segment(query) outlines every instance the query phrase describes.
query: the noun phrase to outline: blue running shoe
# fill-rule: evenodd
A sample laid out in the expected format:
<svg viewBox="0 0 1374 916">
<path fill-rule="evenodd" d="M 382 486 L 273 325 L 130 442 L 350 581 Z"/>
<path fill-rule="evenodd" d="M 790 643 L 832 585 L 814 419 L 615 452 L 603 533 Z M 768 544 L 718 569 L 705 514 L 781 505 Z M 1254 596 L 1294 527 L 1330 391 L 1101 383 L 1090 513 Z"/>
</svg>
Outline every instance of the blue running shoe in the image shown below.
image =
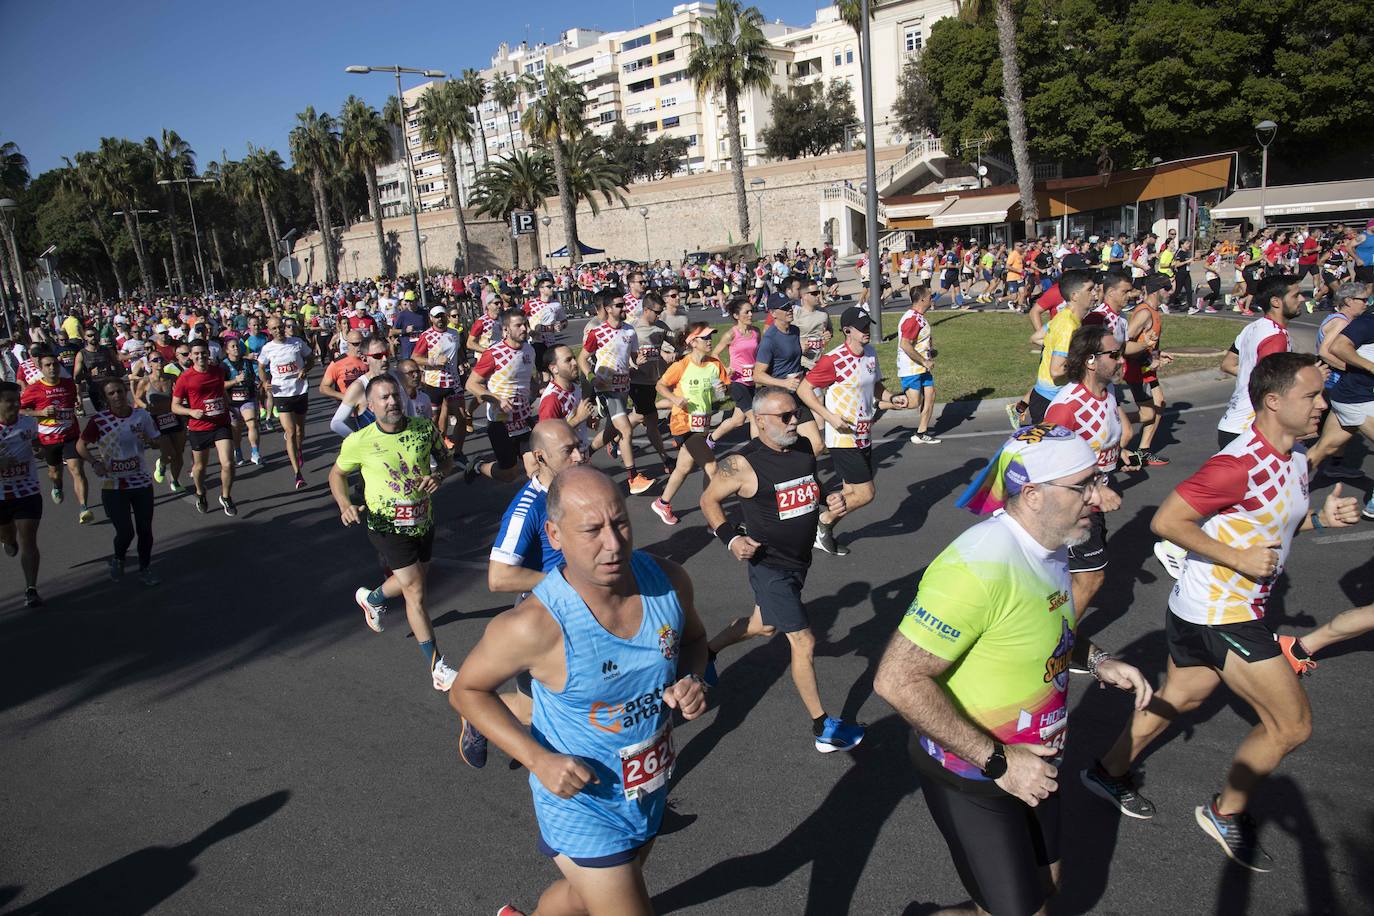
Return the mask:
<svg viewBox="0 0 1374 916">
<path fill-rule="evenodd" d="M 1273 860 L 1258 844 L 1256 828 L 1252 819 L 1244 812 L 1229 816 L 1218 813 L 1216 806 L 1216 795 L 1208 803 L 1195 809 L 1196 820 L 1205 833 L 1219 844 L 1228 857 L 1240 865 L 1255 872 L 1265 873 L 1272 870 Z"/>
<path fill-rule="evenodd" d="M 461 718 L 461 725 L 459 751 L 460 756 L 464 763 L 473 768 L 480 769 L 484 767 L 487 761 L 488 741 L 466 718 Z"/>
<path fill-rule="evenodd" d="M 1362 514 L 1364 518 L 1374 520 L 1374 495 L 1372 495 L 1362 510 Z"/>
<path fill-rule="evenodd" d="M 702 679 L 707 686 L 714 688 L 717 684 L 719 678 L 715 663 L 716 659 L 716 655 L 712 654 L 708 658 L 708 663 L 703 673 Z"/>
<path fill-rule="evenodd" d="M 851 751 L 861 743 L 865 733 L 864 727 L 856 724 L 849 724 L 833 717 L 827 717 L 821 734 L 814 739 L 816 748 L 820 753 L 831 753 L 837 751 Z"/>
</svg>

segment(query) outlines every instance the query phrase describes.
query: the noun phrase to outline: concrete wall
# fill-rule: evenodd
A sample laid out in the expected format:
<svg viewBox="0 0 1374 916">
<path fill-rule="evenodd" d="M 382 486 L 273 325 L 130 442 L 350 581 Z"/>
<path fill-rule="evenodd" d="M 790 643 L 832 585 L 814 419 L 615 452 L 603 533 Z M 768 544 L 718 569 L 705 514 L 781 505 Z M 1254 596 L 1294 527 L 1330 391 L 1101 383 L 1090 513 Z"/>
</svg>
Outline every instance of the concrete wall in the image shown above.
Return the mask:
<svg viewBox="0 0 1374 916">
<path fill-rule="evenodd" d="M 638 210 L 648 208 L 648 259 L 681 259 L 684 251 L 717 250 L 732 241 L 740 243 L 731 173 L 710 173 L 632 185 L 626 194 L 627 204 L 598 202 L 602 211 L 595 217 L 586 202 L 578 210 L 578 229 L 583 244 L 607 250 L 603 258 L 646 259 L 645 221 Z M 764 248 L 800 241 L 805 247 L 822 246 L 821 188 L 848 180 L 857 187 L 864 179 L 864 153 L 860 151 L 747 168 L 746 184 L 759 177 L 766 181 L 761 191 L 750 189 L 748 196 L 752 240 L 758 239 L 760 199 Z M 427 270 L 453 270 L 456 262 L 458 232 L 451 210 L 421 214 L 419 219 Z M 341 235 L 339 275 L 343 278 L 376 276 L 382 272 L 371 220 L 354 225 Z M 511 265 L 507 224 L 469 216 L 467 221 L 473 268 L 480 270 Z M 404 273 L 415 271 L 413 231 L 409 216 L 384 219 L 385 240 Z M 297 243 L 295 255 L 306 269 L 304 282 L 319 281 L 324 277 L 320 238 L 315 232 Z M 550 217 L 550 226 L 539 225 L 541 249 L 544 254 L 566 244 L 559 202 L 553 197 L 540 215 Z M 878 169 L 903 155 L 901 147 L 877 151 Z M 532 263 L 529 237 L 520 240 L 520 264 L 528 269 Z"/>
</svg>

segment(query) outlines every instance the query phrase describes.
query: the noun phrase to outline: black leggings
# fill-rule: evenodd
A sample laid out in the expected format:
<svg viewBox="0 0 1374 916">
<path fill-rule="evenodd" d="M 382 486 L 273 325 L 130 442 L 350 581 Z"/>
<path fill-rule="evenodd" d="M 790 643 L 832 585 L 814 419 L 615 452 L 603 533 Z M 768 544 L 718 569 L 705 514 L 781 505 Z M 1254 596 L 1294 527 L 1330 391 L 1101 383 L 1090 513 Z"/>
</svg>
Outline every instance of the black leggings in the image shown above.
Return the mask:
<svg viewBox="0 0 1374 916">
<path fill-rule="evenodd" d="M 140 569 L 146 569 L 150 564 L 153 541 L 152 521 L 154 510 L 154 496 L 152 486 L 123 490 L 107 489 L 101 491 L 102 503 L 106 514 L 115 529 L 114 545 L 114 556 L 122 562 L 137 533 L 137 549 Z"/>
<path fill-rule="evenodd" d="M 1221 282 L 1220 277 L 1208 278 L 1207 282 L 1210 292 L 1205 296 L 1207 304 L 1215 306 L 1216 302 L 1221 298 Z"/>
</svg>

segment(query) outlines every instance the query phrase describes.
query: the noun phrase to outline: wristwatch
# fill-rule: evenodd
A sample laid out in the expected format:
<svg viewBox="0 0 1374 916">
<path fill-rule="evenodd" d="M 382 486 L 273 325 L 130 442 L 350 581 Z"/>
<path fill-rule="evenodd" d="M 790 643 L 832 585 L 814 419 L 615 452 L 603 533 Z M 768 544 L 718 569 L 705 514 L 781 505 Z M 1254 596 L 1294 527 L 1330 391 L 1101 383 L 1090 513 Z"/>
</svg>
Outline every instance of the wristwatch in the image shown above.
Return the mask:
<svg viewBox="0 0 1374 916">
<path fill-rule="evenodd" d="M 992 753 L 981 772 L 984 777 L 994 780 L 1002 777 L 1006 773 L 1008 766 L 1003 743 L 995 741 Z"/>
</svg>

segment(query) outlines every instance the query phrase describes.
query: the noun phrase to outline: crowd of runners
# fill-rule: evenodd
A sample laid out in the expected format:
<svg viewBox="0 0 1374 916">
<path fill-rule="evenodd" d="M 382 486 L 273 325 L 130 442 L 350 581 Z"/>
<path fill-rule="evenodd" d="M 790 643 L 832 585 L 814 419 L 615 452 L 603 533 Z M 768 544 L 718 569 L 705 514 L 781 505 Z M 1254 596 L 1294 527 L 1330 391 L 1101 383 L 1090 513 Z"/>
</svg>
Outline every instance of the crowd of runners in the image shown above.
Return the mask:
<svg viewBox="0 0 1374 916">
<path fill-rule="evenodd" d="M 874 426 L 885 411 L 911 412 L 913 446 L 934 446 L 937 363 L 930 309 L 981 302 L 1025 311 L 1042 357 L 1021 401 L 1009 407 L 1011 433 L 957 501 L 981 517 L 932 560 L 878 667 L 873 687 L 913 727 L 924 796 L 974 908 L 993 913 L 1039 913 L 1059 882 L 1060 791 L 1071 670 L 1134 695 L 1134 713 L 1079 779 L 1131 819 L 1155 814 L 1132 775 L 1132 763 L 1170 723 L 1224 685 L 1258 719 L 1210 796 L 1199 777 L 1196 823 L 1234 863 L 1260 873 L 1273 866 L 1246 811 L 1266 777 L 1309 736 L 1313 714 L 1301 683 L 1321 650 L 1374 628 L 1374 606 L 1345 611 L 1309 633 L 1274 634 L 1264 609 L 1299 533 L 1354 525 L 1374 507 L 1336 488 L 1318 507 L 1308 500 L 1312 478 L 1359 476 L 1338 455 L 1357 434 L 1374 441 L 1374 313 L 1365 314 L 1374 272 L 1374 230 L 1321 232 L 1257 236 L 1232 255 L 1170 239 L 1036 240 L 998 251 L 952 241 L 883 259 L 908 305 L 898 320 L 896 365 L 880 366 L 866 296 L 838 302 L 834 252 L 791 250 L 748 266 L 715 258 L 683 266 L 608 264 L 572 270 L 375 283 L 235 293 L 207 300 L 73 304 L 36 320 L 4 348 L 0 386 L 0 546 L 20 563 L 28 607 L 41 607 L 39 531 L 46 501 L 75 510 L 46 524 L 92 524 L 97 501 L 115 534 L 108 575 L 119 580 L 134 542 L 141 584 L 155 589 L 153 488 L 164 487 L 234 518 L 237 477 L 286 461 L 295 490 L 308 486 L 302 455 L 307 437 L 337 436 L 328 485 L 342 525 L 362 527 L 378 563 L 353 595 L 369 629 L 383 633 L 391 607 L 402 608 L 431 682 L 457 713 L 459 758 L 479 770 L 495 748 L 528 770 L 541 851 L 561 873 L 530 913 L 651 913 L 644 869 L 672 787 L 674 722 L 702 715 L 732 646 L 785 634 L 793 683 L 818 753 L 853 751 L 866 734 L 821 697 L 805 585 L 817 551 L 859 563 L 840 531 L 853 515 L 878 516 Z M 1123 506 L 1120 475 L 1170 466 L 1153 442 L 1166 404 L 1159 376 L 1170 304 L 1204 312 L 1218 307 L 1222 257 L 1233 257 L 1241 284 L 1232 305 L 1249 314 L 1219 368 L 1236 378 L 1211 459 L 1185 471 L 1153 517 L 1155 556 L 1176 580 L 1164 617 L 1168 669 L 1161 685 L 1075 632 L 1111 573 L 1107 516 Z M 489 553 L 487 587 L 512 599 L 463 659 L 442 654 L 429 614 L 427 581 L 436 535 L 435 495 L 451 476 L 512 494 Z M 713 635 L 698 610 L 702 595 L 680 565 L 636 549 L 627 501 L 644 497 L 663 526 L 682 524 L 673 502 L 699 470 L 701 516 L 722 550 L 721 582 L 747 583 L 753 600 Z M 1324 307 L 1316 354 L 1296 353 L 1289 322 Z M 1182 293 L 1189 258 L 1205 260 L 1208 294 Z M 305 428 L 313 398 L 329 400 L 329 432 Z M 339 565 L 360 569 L 363 546 Z"/>
</svg>

